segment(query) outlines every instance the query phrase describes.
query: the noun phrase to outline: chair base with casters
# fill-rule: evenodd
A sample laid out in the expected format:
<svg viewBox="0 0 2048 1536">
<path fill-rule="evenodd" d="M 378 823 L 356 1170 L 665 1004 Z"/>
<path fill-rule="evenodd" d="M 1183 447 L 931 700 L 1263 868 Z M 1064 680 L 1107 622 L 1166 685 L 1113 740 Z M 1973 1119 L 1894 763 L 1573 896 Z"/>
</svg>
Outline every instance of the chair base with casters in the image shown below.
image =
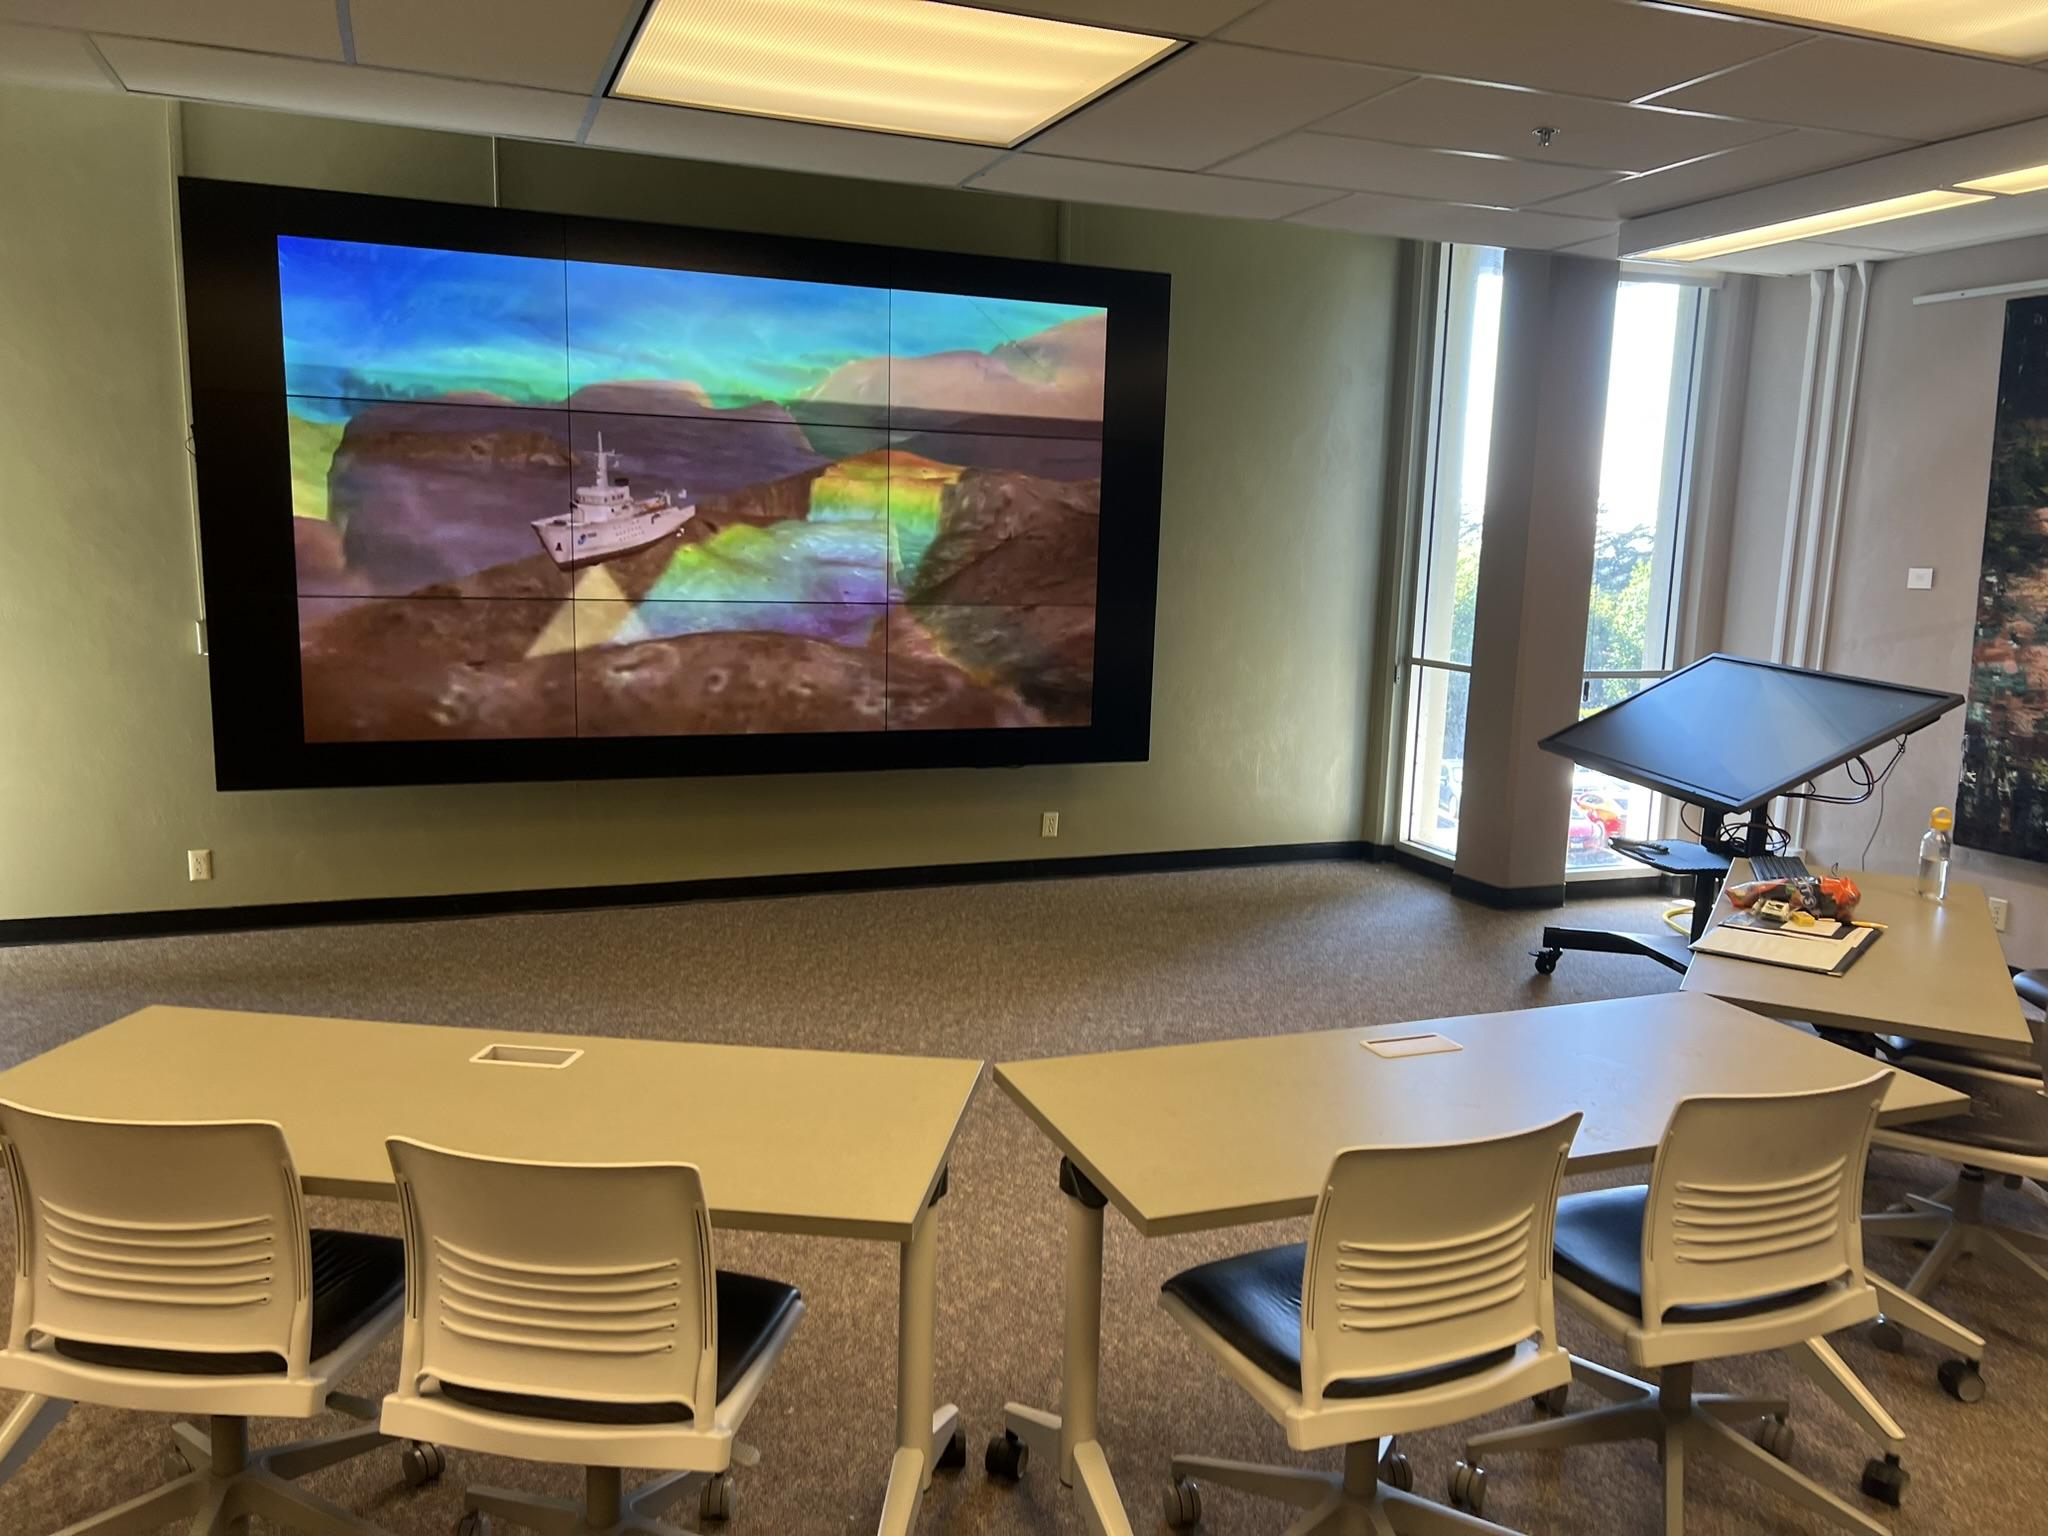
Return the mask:
<svg viewBox="0 0 2048 1536">
<path fill-rule="evenodd" d="M 675 1472 L 627 1491 L 620 1468 L 596 1467 L 586 1469 L 586 1492 L 582 1500 L 558 1499 L 490 1487 L 473 1487 L 465 1491 L 465 1513 L 457 1525 L 458 1536 L 492 1536 L 493 1516 L 545 1536 L 682 1536 L 684 1529 L 661 1518 L 687 1499 L 696 1500 L 698 1521 L 708 1524 L 729 1518 L 734 1503 L 731 1472 Z"/>
<path fill-rule="evenodd" d="M 1244 1463 L 1192 1455 L 1174 1455 L 1165 1500 L 1164 1522 L 1173 1530 L 1185 1530 L 1201 1519 L 1201 1482 L 1278 1500 L 1304 1512 L 1288 1527 L 1287 1536 L 1467 1536 L 1471 1533 L 1499 1533 L 1505 1529 L 1476 1516 L 1422 1499 L 1412 1492 L 1412 1472 L 1390 1438 L 1346 1445 L 1343 1473 Z"/>
<path fill-rule="evenodd" d="M 183 1522 L 190 1536 L 237 1536 L 252 1517 L 303 1536 L 385 1536 L 380 1528 L 301 1486 L 295 1480 L 391 1443 L 391 1439 L 372 1426 L 252 1452 L 249 1445 L 247 1417 L 213 1414 L 204 1432 L 188 1422 L 175 1425 L 171 1464 L 190 1468 L 158 1489 L 63 1529 L 57 1536 L 148 1536 L 173 1522 Z M 409 1447 L 406 1480 L 417 1486 L 440 1472 L 441 1454 L 432 1446 Z M 336 1394 L 329 1404 L 357 1419 L 375 1421 L 376 1403 Z"/>
</svg>

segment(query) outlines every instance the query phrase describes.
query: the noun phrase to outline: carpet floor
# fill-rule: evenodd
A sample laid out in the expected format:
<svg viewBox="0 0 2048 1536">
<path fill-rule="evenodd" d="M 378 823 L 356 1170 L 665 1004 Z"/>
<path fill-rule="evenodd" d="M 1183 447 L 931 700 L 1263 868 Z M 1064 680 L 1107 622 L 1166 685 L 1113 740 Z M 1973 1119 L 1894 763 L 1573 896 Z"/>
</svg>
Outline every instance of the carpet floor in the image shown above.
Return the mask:
<svg viewBox="0 0 2048 1536">
<path fill-rule="evenodd" d="M 1427 1018 L 1666 990 L 1675 978 L 1644 960 L 1569 954 L 1553 977 L 1535 977 L 1528 956 L 1544 914 L 1495 912 L 1453 900 L 1443 886 L 1386 865 L 1312 865 L 0 950 L 0 1066 L 11 1065 L 153 1001 L 473 1026 L 1007 1059 Z M 1078 1532 L 1079 1519 L 1044 1466 L 1013 1488 L 984 1478 L 979 1450 L 1008 1399 L 1053 1406 L 1059 1370 L 1061 1210 L 1054 1152 L 999 1090 L 985 1084 L 960 1138 L 939 1241 L 938 1395 L 960 1404 L 972 1447 L 967 1471 L 940 1475 L 923 1507 L 923 1536 Z M 892 1444 L 896 1253 L 886 1245 L 721 1233 L 720 1262 L 800 1284 L 811 1308 L 745 1428 L 763 1460 L 741 1476 L 731 1536 L 822 1536 L 875 1528 Z M 1931 1345 L 1883 1355 L 1857 1332 L 1837 1337 L 1839 1349 L 1908 1430 L 1911 1486 L 1901 1512 L 1870 1508 L 1899 1532 L 2048 1532 L 2048 1301 L 1981 1264 L 1964 1264 L 1935 1299 L 1990 1337 L 1986 1400 L 1965 1408 L 1939 1391 Z M 1105 1256 L 1103 1438 L 1137 1532 L 1155 1531 L 1168 1455 L 1177 1450 L 1285 1462 L 1280 1431 L 1189 1344 L 1155 1303 L 1160 1282 L 1189 1263 L 1301 1235 L 1299 1223 L 1146 1242 L 1111 1212 Z M 0 1492 L 0 1533 L 43 1536 L 156 1485 L 169 1426 L 163 1417 L 80 1407 Z M 1497 1459 L 1486 1514 L 1528 1532 L 1620 1536 L 1661 1529 L 1655 1450 L 1642 1445 Z M 309 1480 L 311 1486 L 398 1536 L 451 1531 L 467 1480 L 566 1494 L 581 1488 L 573 1471 L 456 1454 L 440 1484 L 413 1491 L 387 1449 Z M 1771 1357 L 1704 1367 L 1703 1388 L 1791 1395 L 1799 1466 L 1849 1497 L 1869 1448 L 1829 1404 Z M 1713 1464 L 1692 1467 L 1687 1527 L 1699 1536 L 1818 1532 L 1826 1528 Z M 1203 1523 L 1210 1536 L 1281 1531 L 1292 1516 L 1278 1505 L 1211 1489 Z M 1872 1162 L 1871 1204 L 1944 1182 L 1938 1165 L 1880 1151 Z M 1404 1438 L 1422 1491 L 1439 1497 L 1463 1429 Z M 395 1231 L 389 1207 L 315 1200 L 316 1223 Z M 1572 919 L 1656 924 L 1655 900 L 1574 902 Z M 397 1369 L 394 1338 L 346 1383 L 362 1394 L 385 1390 Z M 1567 1313 L 1561 1325 L 1567 1347 L 1619 1366 L 1615 1346 Z M 1995 1212 L 2048 1232 L 2048 1213 L 2022 1195 L 1993 1188 Z M 1903 1278 L 1914 1250 L 1873 1243 L 1873 1266 Z M 260 1422 L 259 1443 L 297 1437 L 304 1426 Z M 0 1249 L 12 1266 L 13 1223 L 0 1220 Z"/>
</svg>

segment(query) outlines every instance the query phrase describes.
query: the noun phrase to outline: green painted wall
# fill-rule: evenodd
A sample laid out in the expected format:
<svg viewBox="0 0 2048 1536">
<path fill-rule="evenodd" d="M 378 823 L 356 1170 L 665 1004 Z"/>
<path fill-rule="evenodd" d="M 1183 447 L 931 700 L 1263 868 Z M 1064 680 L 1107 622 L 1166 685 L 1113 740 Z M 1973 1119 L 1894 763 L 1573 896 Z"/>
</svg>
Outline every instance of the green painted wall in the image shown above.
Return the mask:
<svg viewBox="0 0 2048 1536">
<path fill-rule="evenodd" d="M 552 209 L 1045 257 L 1059 253 L 1061 210 L 1046 202 L 711 166 L 568 148 L 468 138 L 105 95 L 0 86 L 0 207 L 34 214 L 0 221 L 0 657 L 0 918 L 258 903 L 1341 839 L 1360 836 L 1398 255 L 1395 244 L 1316 231 L 1101 208 L 1072 208 L 1064 234 L 1071 260 L 1169 270 L 1175 277 L 1153 758 L 1142 765 L 805 777 L 221 795 L 212 790 L 206 664 L 193 651 L 195 597 L 171 192 L 179 165 L 193 174 L 488 202 Z M 186 847 L 215 849 L 217 879 L 195 886 L 183 878 Z M 1041 809 L 1062 811 L 1058 842 L 1037 837 Z"/>
</svg>

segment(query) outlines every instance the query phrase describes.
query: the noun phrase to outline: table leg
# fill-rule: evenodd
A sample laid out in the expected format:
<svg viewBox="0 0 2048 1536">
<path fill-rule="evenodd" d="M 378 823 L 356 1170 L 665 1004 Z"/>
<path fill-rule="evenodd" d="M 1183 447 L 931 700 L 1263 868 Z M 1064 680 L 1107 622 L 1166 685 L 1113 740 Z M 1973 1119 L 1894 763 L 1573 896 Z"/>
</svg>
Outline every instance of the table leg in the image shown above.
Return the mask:
<svg viewBox="0 0 2048 1536">
<path fill-rule="evenodd" d="M 901 1253 L 899 1283 L 898 1389 L 897 1444 L 879 1526 L 880 1536 L 904 1536 L 915 1524 L 923 1492 L 930 1486 L 935 1469 L 959 1429 L 958 1407 L 949 1403 L 934 1408 L 934 1352 L 938 1221 L 937 1204 L 948 1188 L 943 1173 L 938 1188 Z"/>
<path fill-rule="evenodd" d="M 1073 1489 L 1090 1536 L 1132 1536 L 1132 1529 L 1098 1437 L 1098 1397 L 1104 1208 L 1107 1200 L 1079 1169 L 1063 1158 L 1059 1184 L 1066 1201 L 1064 1354 L 1060 1413 L 1056 1415 L 1017 1404 L 1005 1405 L 1005 1428 L 1039 1460 L 1052 1462 L 1062 1485 Z"/>
<path fill-rule="evenodd" d="M 30 1394 L 23 1397 L 0 1423 L 0 1483 L 14 1474 L 71 1409 L 71 1401 Z"/>
</svg>

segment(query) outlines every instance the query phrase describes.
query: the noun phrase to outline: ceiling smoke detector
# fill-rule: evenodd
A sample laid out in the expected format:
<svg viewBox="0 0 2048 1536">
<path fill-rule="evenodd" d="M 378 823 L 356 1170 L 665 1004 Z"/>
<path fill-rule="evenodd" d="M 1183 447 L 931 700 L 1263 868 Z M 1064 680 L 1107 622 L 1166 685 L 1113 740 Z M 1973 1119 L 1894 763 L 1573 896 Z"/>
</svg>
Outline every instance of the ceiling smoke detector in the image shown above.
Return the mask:
<svg viewBox="0 0 2048 1536">
<path fill-rule="evenodd" d="M 1536 127 L 1531 130 L 1531 136 L 1540 148 L 1552 148 L 1561 132 L 1557 127 L 1545 125 Z"/>
</svg>

